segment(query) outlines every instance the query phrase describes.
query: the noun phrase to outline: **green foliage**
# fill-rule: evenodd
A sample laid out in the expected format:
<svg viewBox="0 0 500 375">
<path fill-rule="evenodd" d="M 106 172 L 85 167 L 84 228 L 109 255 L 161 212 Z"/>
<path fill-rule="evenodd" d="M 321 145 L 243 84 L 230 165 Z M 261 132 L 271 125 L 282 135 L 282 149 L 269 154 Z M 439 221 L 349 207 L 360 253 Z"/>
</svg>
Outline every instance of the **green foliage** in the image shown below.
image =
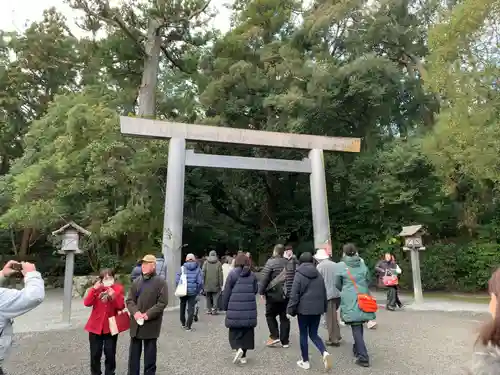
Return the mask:
<svg viewBox="0 0 500 375">
<path fill-rule="evenodd" d="M 394 252 L 403 269 L 402 286 L 411 287 L 409 254 L 403 252 L 397 235 L 402 225 L 424 224 L 429 233 L 421 261 L 424 287 L 428 290 L 456 289 L 475 290 L 484 288 L 492 267 L 498 263 L 497 246 L 500 236 L 498 141 L 500 111 L 498 46 L 490 42 L 498 33 L 499 0 L 467 0 L 445 9 L 437 1 L 314 2 L 310 5 L 290 0 L 240 0 L 232 6 L 232 28 L 225 34 L 208 29 L 205 2 L 126 1 L 113 8 L 107 1 L 70 0 L 72 6 L 85 12 L 82 27 L 95 34 L 88 38 L 74 38 L 63 17 L 53 9 L 22 33 L 0 32 L 0 245 L 4 255 L 44 259 L 47 274 L 57 274 L 63 265 L 60 257 L 51 255 L 57 245 L 48 233 L 71 219 L 93 232 L 82 245 L 87 254 L 78 258 L 78 273 L 89 273 L 103 267 L 115 267 L 128 274 L 139 255 L 161 252 L 167 149 L 166 141 L 140 140 L 120 135 L 119 115 L 138 115 L 144 92 L 155 99 L 147 115 L 174 121 L 263 130 L 362 138 L 362 153 L 325 153 L 332 241 L 336 257 L 343 242 L 356 242 L 371 270 L 384 251 Z M 251 250 L 255 260 L 265 258 L 276 241 L 293 243 L 298 252 L 313 251 L 309 176 L 287 173 L 186 168 L 184 250 L 202 255 L 212 248 L 220 253 Z M 301 151 L 193 143 L 188 146 L 205 153 L 300 160 L 307 155 Z M 150 48 L 158 38 L 161 43 L 160 53 Z"/>
</svg>

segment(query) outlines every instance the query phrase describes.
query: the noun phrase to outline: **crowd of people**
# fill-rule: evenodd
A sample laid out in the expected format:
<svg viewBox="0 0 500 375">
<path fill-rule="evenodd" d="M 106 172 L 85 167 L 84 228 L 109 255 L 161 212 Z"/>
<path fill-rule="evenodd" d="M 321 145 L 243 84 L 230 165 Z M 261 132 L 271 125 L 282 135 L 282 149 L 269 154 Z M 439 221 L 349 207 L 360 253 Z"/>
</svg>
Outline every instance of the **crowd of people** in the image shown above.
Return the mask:
<svg viewBox="0 0 500 375">
<path fill-rule="evenodd" d="M 250 257 L 241 251 L 235 258 L 228 256 L 219 261 L 215 252 L 211 252 L 204 262 L 198 262 L 193 254 L 188 254 L 184 264 L 176 275 L 177 286 L 182 285 L 182 276 L 186 279 L 185 295 L 179 298 L 195 299 L 203 290 L 207 301 L 207 314 L 217 314 L 219 309 L 226 311 L 225 325 L 229 330 L 229 344 L 235 352 L 234 363 L 246 364 L 247 352 L 255 347 L 254 332 L 257 322 L 257 304 L 255 295 L 259 294 L 261 299 L 265 304 L 265 317 L 270 334 L 266 346 L 288 348 L 290 339 L 290 320 L 296 316 L 299 329 L 299 343 L 301 355 L 297 365 L 305 370 L 310 368 L 308 345 L 309 338 L 319 351 L 326 369 L 332 368 L 332 358 L 326 346 L 338 347 L 342 339 L 339 324 L 347 324 L 351 327 L 354 340 L 353 353 L 359 366 L 368 367 L 370 363 L 363 335 L 363 325 L 370 321 L 374 327 L 376 306 L 368 311 L 358 304 L 358 295 L 369 295 L 369 272 L 363 260 L 359 257 L 356 247 L 352 244 L 348 244 L 343 247 L 344 254 L 342 262 L 334 263 L 325 249 L 317 249 L 314 255 L 308 252 L 304 253 L 297 259 L 291 247 L 275 245 L 273 255 L 266 263 L 260 274 L 260 283 L 252 271 Z M 183 327 L 190 332 L 193 313 L 192 305 L 181 304 L 180 319 Z M 383 260 L 376 268 L 385 267 L 380 273 L 380 279 L 391 273 L 396 273 L 398 267 L 391 257 L 389 261 Z M 324 342 L 318 333 L 322 315 L 325 316 L 328 330 L 328 339 Z M 393 292 L 387 294 L 392 298 Z"/>
<path fill-rule="evenodd" d="M 296 258 L 291 248 L 277 245 L 261 273 L 260 282 L 252 268 L 250 254 L 240 252 L 234 257 L 228 256 L 219 261 L 215 252 L 211 252 L 204 263 L 189 253 L 176 276 L 176 294 L 180 300 L 180 322 L 185 331 L 191 331 L 199 296 L 205 294 L 207 314 L 216 314 L 221 310 L 225 311 L 225 324 L 228 329 L 229 345 L 234 351 L 233 363 L 246 364 L 248 351 L 255 349 L 255 330 L 258 320 L 257 293 L 265 304 L 265 316 L 269 332 L 266 346 L 288 348 L 290 344 L 290 322 L 296 318 L 299 331 L 300 357 L 296 365 L 305 370 L 310 368 L 308 340 L 317 348 L 326 370 L 332 369 L 332 357 L 327 348 L 339 346 L 342 340 L 339 324 L 350 325 L 354 344 L 352 349 L 356 364 L 365 368 L 371 364 L 364 338 L 364 324 L 375 322 L 376 302 L 369 292 L 369 270 L 353 244 L 345 244 L 341 262 L 334 263 L 325 249 L 316 249 L 315 255 L 306 251 Z M 110 269 L 102 269 L 96 283 L 86 292 L 84 305 L 93 308 L 85 328 L 89 335 L 90 357 L 90 374 L 102 375 L 102 357 L 104 353 L 104 375 L 116 374 L 116 354 L 118 333 L 130 331 L 128 375 L 140 375 L 140 359 L 144 357 L 144 375 L 156 375 L 157 340 L 160 335 L 164 310 L 168 304 L 167 287 L 162 263 L 154 255 L 147 255 L 140 260 L 140 276 L 132 274 L 134 280 L 126 297 L 124 287 L 116 281 L 114 271 Z M 32 263 L 9 261 L 0 272 L 0 284 L 13 274 L 21 273 L 26 287 L 21 290 L 0 287 L 0 375 L 4 374 L 2 367 L 11 346 L 13 335 L 12 322 L 14 318 L 36 308 L 44 299 L 44 281 Z M 469 370 L 469 375 L 496 375 L 500 373 L 500 316 L 498 312 L 500 300 L 500 268 L 492 276 L 489 282 L 491 320 L 484 325 L 477 340 L 477 349 Z M 388 288 L 386 307 L 389 312 L 402 305 L 399 299 L 397 278 L 402 272 L 391 254 L 386 254 L 375 268 L 379 282 Z M 326 320 L 328 338 L 324 342 L 318 332 L 322 315 Z"/>
</svg>

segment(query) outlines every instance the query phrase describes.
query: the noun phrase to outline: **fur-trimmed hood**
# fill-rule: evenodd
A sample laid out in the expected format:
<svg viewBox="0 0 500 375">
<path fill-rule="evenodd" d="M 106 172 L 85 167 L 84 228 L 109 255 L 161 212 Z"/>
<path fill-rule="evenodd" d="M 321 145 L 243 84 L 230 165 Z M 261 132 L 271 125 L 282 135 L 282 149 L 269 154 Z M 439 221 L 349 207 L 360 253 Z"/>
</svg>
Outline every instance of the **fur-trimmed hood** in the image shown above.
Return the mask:
<svg viewBox="0 0 500 375">
<path fill-rule="evenodd" d="M 470 375 L 495 375 L 500 374 L 500 347 L 489 344 L 487 346 L 478 348 L 475 352 L 472 359 L 470 366 Z"/>
</svg>

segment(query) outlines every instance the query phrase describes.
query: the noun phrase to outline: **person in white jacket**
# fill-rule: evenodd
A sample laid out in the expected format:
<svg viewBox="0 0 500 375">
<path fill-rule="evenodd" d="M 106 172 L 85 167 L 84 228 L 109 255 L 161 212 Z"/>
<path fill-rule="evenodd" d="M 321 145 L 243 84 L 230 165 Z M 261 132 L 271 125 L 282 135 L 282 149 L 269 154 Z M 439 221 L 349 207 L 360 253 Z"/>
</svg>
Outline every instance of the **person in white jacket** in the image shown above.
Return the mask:
<svg viewBox="0 0 500 375">
<path fill-rule="evenodd" d="M 224 290 L 224 286 L 226 282 L 228 276 L 230 272 L 234 267 L 234 259 L 231 257 L 226 257 L 224 262 L 222 265 L 223 279 L 222 290 Z"/>
<path fill-rule="evenodd" d="M 5 265 L 0 273 L 0 285 L 3 285 L 8 277 L 20 271 L 24 277 L 24 281 L 25 287 L 21 290 L 11 289 L 0 287 L 0 375 L 4 374 L 2 367 L 11 347 L 13 338 L 13 319 L 28 312 L 41 304 L 45 296 L 45 291 L 44 282 L 40 273 L 36 271 L 35 264 L 24 262 L 20 263 L 12 260 Z"/>
</svg>

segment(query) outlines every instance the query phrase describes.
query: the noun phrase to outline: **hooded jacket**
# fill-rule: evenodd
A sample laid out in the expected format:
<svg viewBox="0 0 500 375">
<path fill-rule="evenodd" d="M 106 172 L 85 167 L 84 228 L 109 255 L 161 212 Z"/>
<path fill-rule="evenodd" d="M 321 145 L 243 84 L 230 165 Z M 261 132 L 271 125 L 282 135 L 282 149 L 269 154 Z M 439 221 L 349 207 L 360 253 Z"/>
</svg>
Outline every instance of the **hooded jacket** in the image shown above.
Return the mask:
<svg viewBox="0 0 500 375">
<path fill-rule="evenodd" d="M 327 311 L 327 297 L 326 290 L 323 278 L 312 263 L 303 263 L 297 267 L 290 295 L 290 298 L 287 309 L 287 313 L 293 316 L 300 315 L 321 315 Z"/>
<path fill-rule="evenodd" d="M 211 251 L 208 256 L 207 260 L 203 265 L 202 271 L 203 269 L 204 288 L 205 292 L 211 293 L 215 293 L 219 292 L 222 288 L 223 284 L 223 277 L 222 264 L 218 259 L 216 251 Z"/>
<path fill-rule="evenodd" d="M 198 262 L 194 261 L 189 261 L 184 263 L 180 270 L 176 273 L 176 287 L 180 280 L 180 278 L 183 268 L 186 275 L 187 285 L 187 295 L 189 296 L 198 295 L 202 290 L 204 286 L 203 283 L 202 271 L 199 267 Z"/>
<path fill-rule="evenodd" d="M 340 311 L 342 320 L 348 324 L 360 324 L 371 320 L 375 320 L 376 314 L 362 311 L 359 307 L 358 302 L 358 294 L 370 294 L 369 287 L 369 272 L 363 260 L 357 255 L 353 256 L 345 256 L 340 264 L 344 265 L 344 269 L 340 270 L 335 276 L 335 285 L 341 292 L 341 298 Z M 357 286 L 354 286 L 352 279 L 353 279 Z"/>
<path fill-rule="evenodd" d="M 257 326 L 257 305 L 255 296 L 258 290 L 257 280 L 255 274 L 247 267 L 237 267 L 231 271 L 227 279 L 222 298 L 223 307 L 226 312 L 225 322 L 226 328 L 252 328 Z"/>
<path fill-rule="evenodd" d="M 13 334 L 13 319 L 28 312 L 41 304 L 45 296 L 44 282 L 39 272 L 33 271 L 26 274 L 24 278 L 25 287 L 21 290 L 0 288 L 0 367 L 7 356 L 12 344 Z M 0 285 L 3 285 L 6 279 L 0 275 Z"/>
</svg>

